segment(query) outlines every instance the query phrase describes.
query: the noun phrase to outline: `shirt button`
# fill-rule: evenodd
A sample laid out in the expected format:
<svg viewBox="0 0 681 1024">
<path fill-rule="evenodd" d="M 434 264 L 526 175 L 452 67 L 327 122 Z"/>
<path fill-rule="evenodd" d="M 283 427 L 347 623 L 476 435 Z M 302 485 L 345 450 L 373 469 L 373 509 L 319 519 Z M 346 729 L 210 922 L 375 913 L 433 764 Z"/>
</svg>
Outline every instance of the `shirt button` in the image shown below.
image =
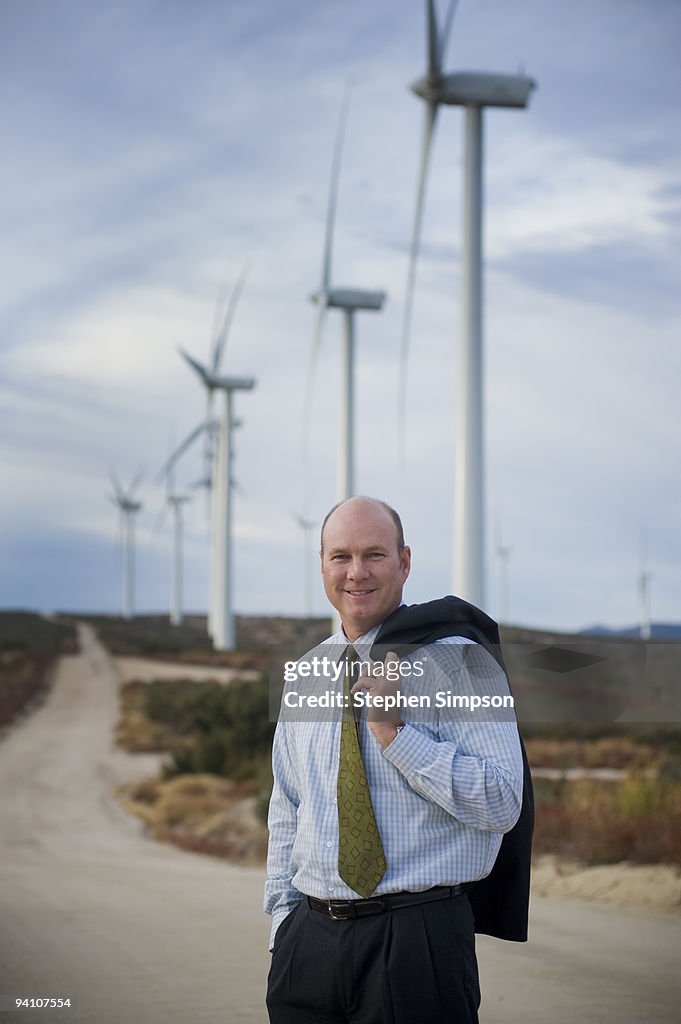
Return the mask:
<svg viewBox="0 0 681 1024">
<path fill-rule="evenodd" d="M 330 848 L 333 844 L 332 841 L 327 841 L 326 845 Z"/>
<path fill-rule="evenodd" d="M 328 891 L 330 892 L 334 892 L 335 890 L 335 886 L 333 885 L 329 885 L 328 887 Z"/>
</svg>

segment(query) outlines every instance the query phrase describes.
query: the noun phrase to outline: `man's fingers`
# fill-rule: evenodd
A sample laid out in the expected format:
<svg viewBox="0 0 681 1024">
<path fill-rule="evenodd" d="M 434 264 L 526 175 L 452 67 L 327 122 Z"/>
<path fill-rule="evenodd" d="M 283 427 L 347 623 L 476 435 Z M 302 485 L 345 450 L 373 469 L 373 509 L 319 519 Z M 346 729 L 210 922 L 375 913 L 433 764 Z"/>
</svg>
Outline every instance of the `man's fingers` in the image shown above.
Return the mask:
<svg viewBox="0 0 681 1024">
<path fill-rule="evenodd" d="M 390 683 L 394 683 L 400 677 L 395 675 L 400 662 L 399 655 L 393 651 L 388 651 L 383 662 L 379 661 L 375 661 L 370 663 L 368 668 L 364 668 L 361 675 L 351 688 L 350 691 L 353 695 L 363 689 L 371 689 L 373 685 L 373 681 L 384 681 Z"/>
</svg>

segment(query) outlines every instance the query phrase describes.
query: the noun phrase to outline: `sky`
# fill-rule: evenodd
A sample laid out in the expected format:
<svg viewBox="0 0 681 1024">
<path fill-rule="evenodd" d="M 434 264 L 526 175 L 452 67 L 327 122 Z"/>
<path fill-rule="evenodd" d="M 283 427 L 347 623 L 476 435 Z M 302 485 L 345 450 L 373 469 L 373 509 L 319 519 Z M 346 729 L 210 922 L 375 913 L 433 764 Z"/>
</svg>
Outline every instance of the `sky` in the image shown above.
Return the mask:
<svg viewBox="0 0 681 1024">
<path fill-rule="evenodd" d="M 308 454 L 302 444 L 306 384 L 316 313 L 308 295 L 319 286 L 331 155 L 343 90 L 352 83 L 334 242 L 332 283 L 387 291 L 384 311 L 357 315 L 357 491 L 388 500 L 401 512 L 414 560 L 404 597 L 411 604 L 452 590 L 454 461 L 460 346 L 463 111 L 441 108 L 429 180 L 408 373 L 407 457 L 401 462 L 396 439 L 400 336 L 424 108 L 408 86 L 425 71 L 425 4 L 364 1 L 117 0 L 114 5 L 75 0 L 3 0 L 0 16 L 0 118 L 3 128 L 0 192 L 3 260 L 0 291 L 0 608 L 120 612 L 123 572 L 117 511 L 109 500 L 111 471 L 126 485 L 140 472 L 135 608 L 162 613 L 171 604 L 172 530 L 159 471 L 171 449 L 203 419 L 206 396 L 177 348 L 207 360 L 216 300 L 251 265 L 221 365 L 225 372 L 257 379 L 235 399 L 234 606 L 242 614 L 327 613 L 314 552 L 296 516 L 319 522 L 336 498 L 342 321 L 330 311 L 312 394 Z M 512 623 L 572 631 L 597 623 L 631 626 L 640 616 L 637 581 L 644 549 L 654 621 L 681 620 L 681 343 L 681 3 L 677 0 L 460 0 L 444 70 L 524 71 L 538 83 L 527 109 L 485 112 L 485 608 Z M 208 602 L 210 551 L 206 495 L 195 489 L 185 511 L 185 608 L 203 612 Z M 176 486 L 188 489 L 202 474 L 200 445 L 178 464 Z M 305 607 L 305 571 L 314 579 L 312 609 Z"/>
</svg>

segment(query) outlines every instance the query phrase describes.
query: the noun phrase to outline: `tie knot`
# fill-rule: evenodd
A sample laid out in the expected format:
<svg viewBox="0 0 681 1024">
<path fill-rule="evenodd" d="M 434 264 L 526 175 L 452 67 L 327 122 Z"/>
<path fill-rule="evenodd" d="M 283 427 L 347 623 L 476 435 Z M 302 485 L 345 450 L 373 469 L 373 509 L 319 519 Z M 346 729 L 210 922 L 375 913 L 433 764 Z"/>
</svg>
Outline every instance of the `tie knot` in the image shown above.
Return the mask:
<svg viewBox="0 0 681 1024">
<path fill-rule="evenodd" d="M 341 660 L 345 666 L 345 679 L 352 679 L 352 682 L 356 681 L 354 678 L 355 665 L 360 660 L 357 652 L 353 645 L 348 645 L 345 650 Z"/>
</svg>

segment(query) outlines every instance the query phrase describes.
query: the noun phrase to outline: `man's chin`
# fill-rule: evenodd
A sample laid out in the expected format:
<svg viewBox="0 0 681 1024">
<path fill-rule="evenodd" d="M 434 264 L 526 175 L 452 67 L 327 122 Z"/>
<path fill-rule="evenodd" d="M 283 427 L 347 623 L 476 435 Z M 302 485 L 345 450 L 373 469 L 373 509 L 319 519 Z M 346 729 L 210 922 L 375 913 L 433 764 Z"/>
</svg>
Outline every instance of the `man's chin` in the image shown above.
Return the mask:
<svg viewBox="0 0 681 1024">
<path fill-rule="evenodd" d="M 341 619 L 346 627 L 360 635 L 366 632 L 382 621 L 382 613 L 376 598 L 375 590 L 363 597 L 355 597 L 347 593 L 344 594 L 344 599 L 339 610 Z"/>
</svg>

